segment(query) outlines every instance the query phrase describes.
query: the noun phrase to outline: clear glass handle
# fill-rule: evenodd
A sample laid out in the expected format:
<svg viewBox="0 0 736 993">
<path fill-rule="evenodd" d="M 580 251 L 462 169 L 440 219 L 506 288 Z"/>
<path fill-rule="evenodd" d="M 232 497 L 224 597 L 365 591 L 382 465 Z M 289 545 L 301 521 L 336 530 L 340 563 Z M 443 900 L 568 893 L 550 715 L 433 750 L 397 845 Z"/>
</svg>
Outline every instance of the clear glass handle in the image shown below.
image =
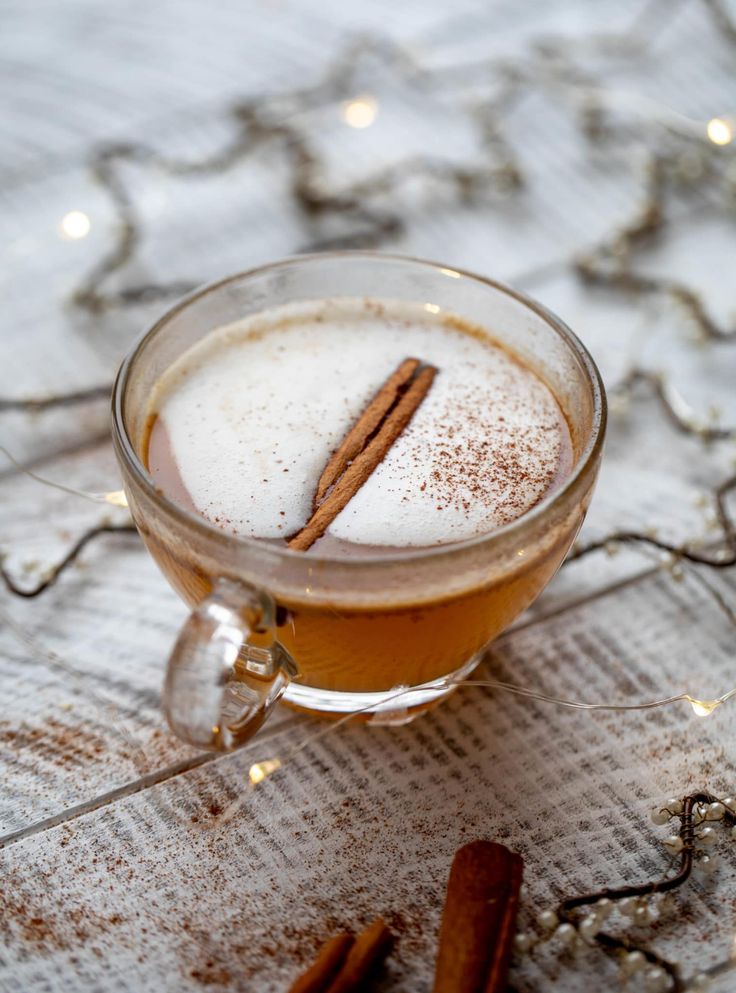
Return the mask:
<svg viewBox="0 0 736 993">
<path fill-rule="evenodd" d="M 296 673 L 295 663 L 274 636 L 274 603 L 270 596 L 253 588 L 222 578 L 216 584 L 211 594 L 194 609 L 182 629 L 169 659 L 163 694 L 163 709 L 169 725 L 177 736 L 192 745 L 224 751 L 235 749 L 249 740 L 262 724 Z"/>
</svg>

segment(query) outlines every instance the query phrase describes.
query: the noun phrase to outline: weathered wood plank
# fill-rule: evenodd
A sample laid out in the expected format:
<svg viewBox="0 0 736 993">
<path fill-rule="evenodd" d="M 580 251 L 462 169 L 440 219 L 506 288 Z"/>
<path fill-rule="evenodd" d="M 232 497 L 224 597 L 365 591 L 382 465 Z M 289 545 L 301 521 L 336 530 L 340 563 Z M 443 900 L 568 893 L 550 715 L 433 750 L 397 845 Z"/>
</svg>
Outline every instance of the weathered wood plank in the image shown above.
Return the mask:
<svg viewBox="0 0 736 993">
<path fill-rule="evenodd" d="M 388 989 L 407 991 L 427 988 L 446 875 L 454 848 L 471 837 L 494 837 L 523 852 L 529 892 L 524 914 L 575 888 L 646 877 L 668 869 L 672 860 L 661 847 L 662 830 L 647 826 L 648 808 L 661 797 L 700 785 L 721 792 L 732 789 L 736 770 L 726 739 L 733 715 L 726 709 L 705 720 L 679 709 L 647 715 L 578 714 L 477 690 L 465 690 L 435 712 L 402 729 L 346 728 L 316 744 L 250 794 L 243 791 L 249 764 L 299 739 L 300 730 L 217 761 L 25 840 L 3 851 L 4 907 L 8 933 L 0 988 L 141 990 L 280 990 L 326 934 L 383 913 L 401 935 Z M 561 694 L 606 697 L 650 694 L 655 688 L 696 682 L 698 666 L 730 674 L 732 629 L 692 580 L 673 585 L 661 576 L 612 596 L 603 613 L 595 603 L 546 622 L 543 635 L 528 629 L 508 638 L 495 654 L 494 668 L 508 678 L 539 681 Z M 688 907 L 710 941 L 677 951 L 690 964 L 718 958 L 729 940 L 713 888 L 693 885 Z M 591 971 L 613 983 L 614 966 L 588 952 L 577 970 L 565 972 L 564 990 L 586 990 Z M 524 992 L 549 982 L 556 969 L 541 955 L 542 969 L 532 961 L 514 968 L 513 987 Z M 224 824 L 221 812 L 238 797 L 243 806 Z M 657 941 L 672 952 L 674 938 L 660 932 Z M 707 623 L 673 624 L 702 613 Z M 556 831 L 548 831 L 552 803 Z"/>
</svg>

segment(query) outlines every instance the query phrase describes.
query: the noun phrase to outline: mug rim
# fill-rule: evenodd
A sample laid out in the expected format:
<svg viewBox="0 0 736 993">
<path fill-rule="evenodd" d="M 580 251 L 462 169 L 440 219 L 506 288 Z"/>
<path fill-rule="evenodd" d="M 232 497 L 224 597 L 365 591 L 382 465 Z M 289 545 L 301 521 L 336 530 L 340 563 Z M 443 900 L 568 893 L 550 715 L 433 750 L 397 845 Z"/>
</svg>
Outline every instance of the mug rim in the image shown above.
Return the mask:
<svg viewBox="0 0 736 993">
<path fill-rule="evenodd" d="M 179 299 L 136 339 L 121 363 L 113 385 L 111 404 L 113 439 L 129 470 L 149 497 L 183 525 L 201 532 L 215 543 L 271 556 L 286 563 L 332 564 L 343 569 L 362 571 L 378 567 L 433 561 L 484 546 L 500 545 L 524 533 L 562 504 L 596 463 L 602 450 L 607 419 L 607 401 L 601 375 L 588 350 L 566 323 L 538 301 L 493 279 L 465 269 L 408 255 L 364 250 L 339 250 L 291 255 L 204 284 Z M 466 539 L 423 548 L 407 548 L 397 552 L 350 557 L 309 552 L 308 558 L 303 552 L 265 543 L 257 538 L 225 532 L 202 516 L 183 507 L 159 489 L 136 451 L 125 424 L 124 403 L 128 380 L 139 355 L 149 341 L 164 331 L 171 319 L 196 301 L 231 284 L 287 266 L 361 258 L 417 266 L 447 276 L 472 280 L 512 298 L 540 318 L 551 328 L 582 364 L 591 391 L 593 412 L 589 435 L 572 470 L 561 485 L 553 490 L 528 511 L 498 528 Z"/>
</svg>

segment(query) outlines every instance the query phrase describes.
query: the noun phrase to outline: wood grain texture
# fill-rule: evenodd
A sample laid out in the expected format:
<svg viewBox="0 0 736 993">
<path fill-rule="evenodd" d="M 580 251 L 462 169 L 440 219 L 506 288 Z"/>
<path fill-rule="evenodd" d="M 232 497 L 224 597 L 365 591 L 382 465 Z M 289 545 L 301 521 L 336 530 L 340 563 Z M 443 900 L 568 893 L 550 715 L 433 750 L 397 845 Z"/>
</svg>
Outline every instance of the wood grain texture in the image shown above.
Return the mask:
<svg viewBox="0 0 736 993">
<path fill-rule="evenodd" d="M 422 720 L 404 728 L 345 728 L 309 749 L 251 793 L 244 790 L 249 764 L 301 739 L 301 727 L 286 731 L 284 739 L 218 759 L 10 845 L 2 853 L 4 920 L 9 924 L 4 957 L 8 982 L 0 972 L 0 989 L 26 989 L 32 976 L 39 990 L 83 989 L 154 990 L 171 985 L 194 991 L 206 986 L 222 993 L 241 985 L 268 993 L 280 993 L 336 929 L 354 929 L 380 913 L 398 936 L 400 953 L 392 959 L 387 989 L 422 990 L 430 984 L 448 867 L 457 848 L 470 837 L 492 836 L 523 853 L 534 906 L 544 906 L 569 889 L 664 871 L 671 862 L 661 846 L 661 833 L 646 827 L 652 799 L 705 780 L 717 793 L 728 790 L 736 775 L 732 752 L 726 747 L 732 717 L 726 709 L 703 722 L 674 711 L 648 717 L 575 714 L 468 689 Z M 489 664 L 498 676 L 526 681 L 541 674 L 566 694 L 585 692 L 595 697 L 647 693 L 655 681 L 692 679 L 695 653 L 721 674 L 731 669 L 731 630 L 691 581 L 675 585 L 659 575 L 546 622 L 543 638 L 531 627 L 506 640 Z M 690 912 L 717 936 L 719 905 L 708 888 L 691 892 Z M 514 970 L 514 985 L 523 991 L 540 988 L 555 968 L 555 957 Z M 566 980 L 565 990 L 586 991 L 590 968 L 613 983 L 616 969 L 598 958 Z M 647 669 L 633 668 L 632 641 L 647 655 Z M 708 618 L 705 633 L 690 621 L 701 608 Z M 222 823 L 221 812 L 240 800 L 237 815 Z M 700 956 L 703 945 L 696 943 L 677 954 Z M 41 934 L 34 933 L 26 918 L 45 920 Z"/>
</svg>

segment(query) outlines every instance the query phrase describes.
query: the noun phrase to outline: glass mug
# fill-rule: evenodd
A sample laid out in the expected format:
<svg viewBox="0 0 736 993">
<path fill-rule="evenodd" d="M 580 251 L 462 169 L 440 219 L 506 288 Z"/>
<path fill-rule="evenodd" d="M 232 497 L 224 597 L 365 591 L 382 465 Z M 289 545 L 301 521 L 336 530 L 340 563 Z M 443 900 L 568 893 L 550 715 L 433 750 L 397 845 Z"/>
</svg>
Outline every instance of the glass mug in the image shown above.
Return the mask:
<svg viewBox="0 0 736 993">
<path fill-rule="evenodd" d="M 113 440 L 131 513 L 147 548 L 176 592 L 193 608 L 170 656 L 163 697 L 164 710 L 174 733 L 195 746 L 228 750 L 248 741 L 280 698 L 300 709 L 330 715 L 361 712 L 374 722 L 399 724 L 446 695 L 479 661 L 481 650 L 536 598 L 557 570 L 582 524 L 599 468 L 606 418 L 605 396 L 598 371 L 584 347 L 561 321 L 525 296 L 482 277 L 414 259 L 366 252 L 341 252 L 291 258 L 216 282 L 181 300 L 146 333 L 122 363 L 113 391 Z M 150 394 L 157 380 L 186 350 L 214 328 L 280 305 L 342 296 L 427 303 L 484 329 L 534 370 L 552 389 L 569 422 L 574 454 L 573 468 L 563 483 L 526 514 L 492 532 L 460 542 L 361 559 L 299 552 L 261 540 L 231 535 L 174 502 L 156 488 L 144 464 Z"/>
</svg>

